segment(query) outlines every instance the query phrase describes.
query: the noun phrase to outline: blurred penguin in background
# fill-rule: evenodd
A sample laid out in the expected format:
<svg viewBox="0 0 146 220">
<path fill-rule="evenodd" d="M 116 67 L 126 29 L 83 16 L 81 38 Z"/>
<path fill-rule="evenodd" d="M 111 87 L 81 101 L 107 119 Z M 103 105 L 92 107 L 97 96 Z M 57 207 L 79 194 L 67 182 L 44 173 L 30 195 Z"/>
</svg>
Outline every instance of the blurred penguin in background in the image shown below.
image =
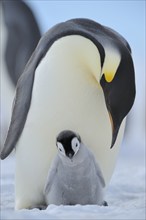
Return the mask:
<svg viewBox="0 0 146 220">
<path fill-rule="evenodd" d="M 1 138 L 0 147 L 3 145 L 10 120 L 15 89 L 18 80 L 21 74 L 22 73 L 27 62 L 35 48 L 41 36 L 39 28 L 36 20 L 31 10 L 23 1 L 19 0 L 20 1 L 2 1 L 0 5 L 0 9 L 2 14 L 1 19 L 1 35 L 2 39 L 1 44 L 1 55 L 2 53 L 1 60 L 1 96 L 0 100 L 1 104 Z"/>
</svg>

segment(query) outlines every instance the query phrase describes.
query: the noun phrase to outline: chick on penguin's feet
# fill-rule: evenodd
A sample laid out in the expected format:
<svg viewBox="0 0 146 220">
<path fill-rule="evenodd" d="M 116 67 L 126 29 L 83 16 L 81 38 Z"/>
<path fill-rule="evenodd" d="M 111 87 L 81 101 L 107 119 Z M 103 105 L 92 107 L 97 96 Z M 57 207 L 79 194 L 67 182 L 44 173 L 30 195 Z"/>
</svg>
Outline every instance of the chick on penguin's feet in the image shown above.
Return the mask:
<svg viewBox="0 0 146 220">
<path fill-rule="evenodd" d="M 44 191 L 45 196 L 47 205 L 51 204 L 60 205 L 77 205 L 75 204 L 86 205 L 92 204 L 103 205 L 101 204 L 108 205 L 104 200 L 104 190 L 105 184 L 103 176 L 100 168 L 95 159 L 93 154 L 85 145 L 82 141 L 80 136 L 76 133 L 69 130 L 65 130 L 58 134 L 56 141 L 56 144 L 58 152 L 55 158 L 49 171 L 48 177 Z"/>
</svg>

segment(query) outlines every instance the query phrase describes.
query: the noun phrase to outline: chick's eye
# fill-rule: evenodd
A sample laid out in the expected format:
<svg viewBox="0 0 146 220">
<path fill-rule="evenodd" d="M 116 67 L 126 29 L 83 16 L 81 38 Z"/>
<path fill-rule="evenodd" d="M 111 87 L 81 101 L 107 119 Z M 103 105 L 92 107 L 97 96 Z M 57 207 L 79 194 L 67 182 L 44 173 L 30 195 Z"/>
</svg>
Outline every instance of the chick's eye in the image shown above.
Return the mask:
<svg viewBox="0 0 146 220">
<path fill-rule="evenodd" d="M 78 139 L 75 137 L 74 139 L 73 137 L 72 144 L 72 148 L 75 153 L 76 154 L 80 147 L 80 143 Z"/>
<path fill-rule="evenodd" d="M 64 155 L 65 153 L 63 145 L 59 142 L 57 142 L 57 147 L 59 152 Z"/>
</svg>

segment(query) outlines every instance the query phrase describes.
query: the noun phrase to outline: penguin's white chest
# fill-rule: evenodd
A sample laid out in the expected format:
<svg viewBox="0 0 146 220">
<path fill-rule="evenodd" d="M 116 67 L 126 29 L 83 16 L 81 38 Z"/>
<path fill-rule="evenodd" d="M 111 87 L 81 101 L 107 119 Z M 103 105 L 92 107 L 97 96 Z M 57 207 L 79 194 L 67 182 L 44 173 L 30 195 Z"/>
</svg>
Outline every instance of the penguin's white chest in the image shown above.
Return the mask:
<svg viewBox="0 0 146 220">
<path fill-rule="evenodd" d="M 42 60 L 36 70 L 33 88 L 31 105 L 23 132 L 17 145 L 16 156 L 16 208 L 28 207 L 32 204 L 40 204 L 43 200 L 43 189 L 50 164 L 56 153 L 56 137 L 60 131 L 69 129 L 79 133 L 85 144 L 89 146 L 94 154 L 99 163 L 106 181 L 108 180 L 111 175 L 118 149 L 118 147 L 114 147 L 114 149 L 110 150 L 111 136 L 111 126 L 110 121 L 106 107 L 103 92 L 96 79 L 100 78 L 101 67 L 100 66 L 100 58 L 99 53 L 95 45 L 89 40 L 80 36 L 67 36 L 55 42 Z M 121 138 L 119 133 L 120 140 L 118 137 L 116 144 L 118 145 Z"/>
</svg>

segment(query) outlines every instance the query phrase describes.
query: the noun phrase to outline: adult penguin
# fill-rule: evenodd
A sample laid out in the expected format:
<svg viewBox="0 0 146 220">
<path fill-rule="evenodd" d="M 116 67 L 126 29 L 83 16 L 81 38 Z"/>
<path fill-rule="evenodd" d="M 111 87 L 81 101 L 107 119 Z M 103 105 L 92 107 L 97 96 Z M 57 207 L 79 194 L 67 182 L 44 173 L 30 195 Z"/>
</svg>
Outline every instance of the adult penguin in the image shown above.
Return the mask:
<svg viewBox="0 0 146 220">
<path fill-rule="evenodd" d="M 56 25 L 47 32 L 42 38 L 27 64 L 23 73 L 18 83 L 11 122 L 4 148 L 1 154 L 1 159 L 6 158 L 15 147 L 16 149 L 16 198 L 15 205 L 16 209 L 29 208 L 43 204 L 44 200 L 43 194 L 43 190 L 50 164 L 55 154 L 55 141 L 58 133 L 66 129 L 73 130 L 81 135 L 86 145 L 89 146 L 101 168 L 106 184 L 108 184 L 114 168 L 119 148 L 123 135 L 125 118 L 133 104 L 135 96 L 135 85 L 134 70 L 130 47 L 125 39 L 115 31 L 109 28 L 87 19 L 73 19 Z"/>
<path fill-rule="evenodd" d="M 7 29 L 7 42 L 5 52 L 5 59 L 8 71 L 8 73 L 14 85 L 15 86 L 16 86 L 18 79 L 22 73 L 26 64 L 35 48 L 37 45 L 41 37 L 40 31 L 37 22 L 33 13 L 26 3 L 21 0 L 17 1 L 3 1 L 2 3 L 3 13 L 5 25 Z"/>
<path fill-rule="evenodd" d="M 5 139 L 11 117 L 11 108 L 14 96 L 16 86 L 18 79 L 22 73 L 26 64 L 39 41 L 41 36 L 37 22 L 33 13 L 29 7 L 23 1 L 19 0 L 20 1 L 0 1 L 0 11 L 2 14 L 0 23 L 1 27 L 1 69 L 1 95 L 0 99 L 1 121 L 1 132 L 0 149 L 3 144 Z"/>
</svg>

